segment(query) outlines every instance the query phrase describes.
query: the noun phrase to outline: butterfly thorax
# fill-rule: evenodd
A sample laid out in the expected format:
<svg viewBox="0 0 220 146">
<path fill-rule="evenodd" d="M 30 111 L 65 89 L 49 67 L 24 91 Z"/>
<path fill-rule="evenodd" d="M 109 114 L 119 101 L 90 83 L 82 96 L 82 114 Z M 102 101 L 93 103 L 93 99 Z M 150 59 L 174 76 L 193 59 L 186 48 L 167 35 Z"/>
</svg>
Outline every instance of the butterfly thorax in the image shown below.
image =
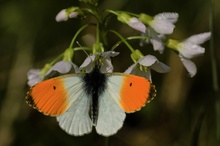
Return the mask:
<svg viewBox="0 0 220 146">
<path fill-rule="evenodd" d="M 91 103 L 90 115 L 92 119 L 94 125 L 96 125 L 96 123 L 98 116 L 98 102 L 99 98 L 102 94 L 104 91 L 106 87 L 106 83 L 107 77 L 106 75 L 100 72 L 100 67 L 96 65 L 92 71 L 91 72 L 86 74 L 83 79 L 84 81 L 84 88 L 88 97 L 88 98 L 92 98 Z"/>
</svg>

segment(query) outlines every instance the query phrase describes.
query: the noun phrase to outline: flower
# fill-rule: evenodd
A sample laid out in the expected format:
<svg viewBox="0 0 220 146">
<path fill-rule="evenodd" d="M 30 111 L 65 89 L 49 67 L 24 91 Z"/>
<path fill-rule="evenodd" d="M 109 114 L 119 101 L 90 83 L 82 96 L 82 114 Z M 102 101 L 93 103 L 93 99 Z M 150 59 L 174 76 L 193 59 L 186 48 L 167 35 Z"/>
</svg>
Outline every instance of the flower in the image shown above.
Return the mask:
<svg viewBox="0 0 220 146">
<path fill-rule="evenodd" d="M 110 57 L 114 57 L 118 55 L 119 53 L 120 52 L 110 51 L 106 51 L 108 52 L 104 52 L 99 54 L 95 54 L 87 57 L 82 64 L 79 69 L 79 70 L 83 70 L 81 69 L 85 68 L 87 73 L 92 71 L 92 70 L 94 67 L 95 63 L 95 59 L 97 55 L 99 55 L 103 58 L 100 58 L 103 60 L 101 60 L 103 64 L 102 65 L 100 69 L 100 71 L 104 73 L 105 72 L 112 72 L 113 70 L 113 65 L 112 65 Z"/>
<path fill-rule="evenodd" d="M 150 24 L 151 27 L 157 32 L 161 34 L 169 34 L 173 33 L 173 29 L 174 31 L 175 25 L 172 23 L 175 23 L 178 19 L 178 15 L 179 17 L 178 13 L 161 13 L 155 16 L 153 21 Z"/>
<path fill-rule="evenodd" d="M 66 13 L 66 9 L 61 10 L 58 14 L 57 14 L 55 19 L 56 19 L 57 22 L 66 21 L 68 20 L 68 14 Z"/>
<path fill-rule="evenodd" d="M 28 82 L 27 84 L 31 87 L 38 83 L 39 81 L 40 83 L 43 79 L 44 77 L 45 76 L 41 75 L 40 71 L 42 70 L 39 69 L 33 69 L 29 70 L 27 74 Z"/>
<path fill-rule="evenodd" d="M 119 13 L 117 17 L 119 21 L 128 25 L 132 28 L 143 33 L 147 32 L 146 31 L 146 27 L 138 18 L 129 16 L 128 14 L 124 13 Z"/>
<path fill-rule="evenodd" d="M 62 60 L 63 61 L 60 61 L 53 65 L 50 69 L 46 74 L 46 76 L 50 75 L 53 71 L 57 72 L 61 74 L 66 74 L 72 72 L 78 73 L 79 71 L 77 66 L 70 61 L 66 61 Z"/>
<path fill-rule="evenodd" d="M 151 69 L 152 69 L 160 73 L 165 73 L 170 71 L 170 67 L 169 67 L 163 63 L 158 60 L 155 56 L 151 55 L 147 55 L 143 57 L 142 57 L 135 63 L 130 66 L 125 72 L 125 73 L 138 75 L 141 76 L 148 78 L 151 82 L 152 81 L 151 76 L 151 71 L 150 73 Z"/>
<path fill-rule="evenodd" d="M 46 64 L 43 69 L 31 69 L 27 74 L 28 82 L 27 84 L 31 87 L 40 82 L 48 78 L 54 77 L 55 75 L 66 74 L 72 72 L 78 73 L 79 71 L 78 67 L 76 65 L 69 61 L 60 61 L 56 63 L 52 66 L 52 68 L 50 64 Z"/>
<path fill-rule="evenodd" d="M 150 16 L 146 14 L 140 14 L 139 19 L 145 24 L 149 26 L 147 29 L 146 33 L 144 33 L 141 35 L 149 37 L 149 39 L 142 40 L 140 43 L 141 46 L 145 45 L 143 44 L 145 43 L 149 43 L 149 42 L 153 45 L 153 49 L 156 51 L 158 51 L 162 54 L 164 50 L 164 45 L 163 41 L 166 37 L 164 35 L 173 33 L 173 31 L 175 27 L 174 23 L 177 21 L 178 17 L 178 13 L 160 13 L 153 17 Z"/>
<path fill-rule="evenodd" d="M 152 17 L 146 14 L 140 14 L 139 18 L 143 23 L 148 25 L 158 33 L 163 34 L 169 34 L 173 33 L 173 31 L 175 27 L 174 23 L 178 20 L 178 15 L 179 17 L 178 13 L 174 13 L 166 12 L 165 13 L 161 13 L 156 15 L 157 16 Z"/>
<path fill-rule="evenodd" d="M 205 48 L 204 48 L 199 45 L 210 39 L 211 35 L 210 31 L 205 33 L 197 34 L 192 36 L 181 42 L 177 41 L 178 40 L 169 39 L 167 45 L 170 48 L 178 52 L 179 54 L 179 56 L 183 64 L 189 73 L 190 77 L 194 77 L 197 72 L 197 70 L 196 66 L 190 59 L 201 55 L 205 53 Z"/>
<path fill-rule="evenodd" d="M 162 54 L 165 48 L 164 49 L 164 44 L 163 40 L 166 38 L 164 34 L 157 34 L 152 28 L 148 28 L 150 29 L 147 29 L 146 33 L 143 33 L 142 36 L 147 36 L 150 38 L 146 39 L 142 39 L 140 42 L 140 46 L 144 46 L 145 43 L 151 43 L 153 45 L 153 49 L 156 51 L 158 51 Z"/>
<path fill-rule="evenodd" d="M 132 19 L 131 17 L 127 23 L 130 27 L 143 33 L 147 32 L 146 31 L 146 27 L 140 20 L 135 17 L 132 17 Z"/>
<path fill-rule="evenodd" d="M 55 18 L 57 22 L 66 21 L 70 18 L 75 18 L 81 13 L 82 13 L 78 7 L 69 7 L 71 8 L 64 9 L 59 12 L 56 16 L 56 18 Z"/>
</svg>

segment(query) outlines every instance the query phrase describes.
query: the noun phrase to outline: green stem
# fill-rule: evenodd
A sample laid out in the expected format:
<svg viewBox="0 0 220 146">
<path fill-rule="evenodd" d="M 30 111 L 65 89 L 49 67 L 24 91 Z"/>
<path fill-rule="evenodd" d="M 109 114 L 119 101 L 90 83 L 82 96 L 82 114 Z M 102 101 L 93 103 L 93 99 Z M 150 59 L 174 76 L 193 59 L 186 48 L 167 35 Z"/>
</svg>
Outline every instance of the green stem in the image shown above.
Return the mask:
<svg viewBox="0 0 220 146">
<path fill-rule="evenodd" d="M 215 53 L 214 38 L 214 20 L 215 9 L 214 11 L 215 4 L 215 0 L 213 0 L 211 1 L 210 14 L 210 25 L 211 35 L 210 46 L 210 50 L 212 73 L 212 79 L 214 95 L 215 100 L 215 104 L 216 126 L 216 135 L 217 145 L 220 145 L 220 101 L 218 81 L 217 65 Z"/>
<path fill-rule="evenodd" d="M 214 42 L 214 12 L 215 14 L 214 9 L 214 0 L 212 0 L 211 9 L 210 24 L 211 35 L 210 46 L 210 51 L 211 59 L 212 69 L 213 83 L 213 87 L 214 91 L 218 91 L 219 90 L 218 83 L 217 65 L 215 53 Z"/>
<path fill-rule="evenodd" d="M 108 30 L 118 36 L 121 40 L 121 42 L 122 42 L 129 48 L 131 52 L 134 52 L 134 49 L 133 48 L 122 35 L 117 32 L 113 30 Z"/>
<path fill-rule="evenodd" d="M 96 42 L 97 44 L 100 43 L 100 34 L 99 30 L 100 26 L 99 28 L 99 23 L 97 23 L 96 30 Z"/>
<path fill-rule="evenodd" d="M 119 14 L 117 12 L 109 9 L 105 10 L 105 11 L 113 14 L 117 16 Z"/>
<path fill-rule="evenodd" d="M 91 48 L 87 47 L 74 47 L 74 51 L 85 51 L 86 50 L 91 51 Z"/>
<path fill-rule="evenodd" d="M 133 36 L 126 38 L 126 40 L 130 40 L 143 39 L 149 39 L 149 37 L 147 36 Z M 113 50 L 119 46 L 122 42 L 123 41 L 118 41 L 112 48 L 111 50 Z"/>
<path fill-rule="evenodd" d="M 88 27 L 89 24 L 86 24 L 84 25 L 77 31 L 72 40 L 69 46 L 69 48 L 73 48 L 73 45 L 78 35 L 87 27 Z"/>
<path fill-rule="evenodd" d="M 105 140 L 105 146 L 109 146 L 109 137 L 106 137 Z"/>
<path fill-rule="evenodd" d="M 108 9 L 104 11 L 111 13 L 115 15 L 117 15 L 121 13 L 125 13 L 131 16 L 138 17 L 139 17 L 139 14 L 137 14 L 125 11 L 115 11 Z"/>
<path fill-rule="evenodd" d="M 48 63 L 52 66 L 53 65 L 59 60 L 63 57 L 64 53 L 61 54 L 55 58 L 52 62 Z"/>
</svg>

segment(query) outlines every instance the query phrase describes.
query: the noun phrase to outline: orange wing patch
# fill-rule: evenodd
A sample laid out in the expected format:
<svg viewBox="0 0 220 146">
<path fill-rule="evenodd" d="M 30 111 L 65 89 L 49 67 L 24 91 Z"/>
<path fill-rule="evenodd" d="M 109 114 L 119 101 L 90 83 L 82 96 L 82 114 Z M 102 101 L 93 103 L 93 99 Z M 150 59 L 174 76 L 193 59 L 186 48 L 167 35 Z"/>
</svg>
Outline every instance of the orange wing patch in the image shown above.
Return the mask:
<svg viewBox="0 0 220 146">
<path fill-rule="evenodd" d="M 67 92 L 66 92 L 63 80 L 60 78 L 53 78 L 39 83 L 32 87 L 28 93 L 27 92 L 26 100 L 29 105 L 35 108 L 44 114 L 52 116 L 56 116 L 60 115 L 66 111 L 68 106 L 67 97 Z"/>
<path fill-rule="evenodd" d="M 121 98 L 120 103 L 122 107 L 125 112 L 133 112 L 138 110 L 146 104 L 146 102 L 151 100 L 155 95 L 156 90 L 155 89 L 154 85 L 152 85 L 152 83 L 146 79 L 142 77 L 131 75 L 129 75 L 124 78 L 123 84 L 121 90 L 121 94 L 120 92 Z"/>
</svg>

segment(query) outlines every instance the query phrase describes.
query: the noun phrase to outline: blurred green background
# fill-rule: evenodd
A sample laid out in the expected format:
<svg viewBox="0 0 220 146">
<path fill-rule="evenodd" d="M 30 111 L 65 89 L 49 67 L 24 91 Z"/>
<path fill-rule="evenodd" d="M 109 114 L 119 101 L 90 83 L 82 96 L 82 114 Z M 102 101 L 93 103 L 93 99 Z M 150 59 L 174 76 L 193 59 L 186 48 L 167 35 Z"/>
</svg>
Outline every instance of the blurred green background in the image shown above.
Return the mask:
<svg viewBox="0 0 220 146">
<path fill-rule="evenodd" d="M 78 1 L 26 0 L 0 0 L 0 146 L 50 146 L 54 145 L 71 146 L 77 145 L 84 146 L 90 145 L 98 146 L 104 145 L 106 139 L 96 134 L 95 130 L 90 134 L 80 137 L 70 136 L 60 129 L 55 118 L 48 117 L 29 107 L 25 102 L 25 95 L 28 90 L 27 81 L 27 71 L 32 68 L 40 68 L 52 60 L 66 49 L 75 33 L 82 23 L 77 19 L 72 19 L 66 22 L 56 23 L 55 18 L 56 14 L 62 9 L 74 5 L 78 5 Z M 206 55 L 193 59 L 198 67 L 198 73 L 194 78 L 190 78 L 187 73 L 177 55 L 173 52 L 167 49 L 163 55 L 152 51 L 151 44 L 140 49 L 147 48 L 146 53 L 152 53 L 161 61 L 169 65 L 172 69 L 168 74 L 159 74 L 152 71 L 153 81 L 157 88 L 157 95 L 154 100 L 140 111 L 132 114 L 128 114 L 123 127 L 118 133 L 109 138 L 109 145 L 132 146 L 188 146 L 192 145 L 205 146 L 216 146 L 216 140 L 215 95 L 213 91 L 211 62 L 209 41 L 202 45 L 206 48 Z M 128 0 L 102 0 L 100 6 L 103 9 L 107 8 L 117 10 L 124 10 L 139 13 L 143 12 L 153 16 L 162 12 L 177 12 L 180 16 L 174 32 L 170 37 L 182 40 L 194 34 L 210 31 L 209 25 L 211 6 L 211 0 L 140 0 L 136 1 Z M 217 68 L 219 73 L 220 53 L 220 41 L 219 37 L 220 33 L 220 0 L 214 0 L 214 46 L 217 62 Z M 121 52 L 120 56 L 114 58 L 113 63 L 115 67 L 115 71 L 123 72 L 132 62 L 129 56 L 129 52 L 123 45 L 117 51 Z M 137 34 L 137 32 L 120 23 L 116 23 L 116 30 L 127 36 Z M 87 55 L 78 53 L 75 60 L 79 66 Z M 90 40 L 82 35 L 82 39 L 77 39 L 81 43 L 89 44 Z M 110 45 L 114 44 L 117 38 L 110 37 Z M 87 29 L 85 33 L 94 33 L 94 30 Z M 132 45 L 138 46 L 138 41 L 132 41 Z"/>
</svg>

